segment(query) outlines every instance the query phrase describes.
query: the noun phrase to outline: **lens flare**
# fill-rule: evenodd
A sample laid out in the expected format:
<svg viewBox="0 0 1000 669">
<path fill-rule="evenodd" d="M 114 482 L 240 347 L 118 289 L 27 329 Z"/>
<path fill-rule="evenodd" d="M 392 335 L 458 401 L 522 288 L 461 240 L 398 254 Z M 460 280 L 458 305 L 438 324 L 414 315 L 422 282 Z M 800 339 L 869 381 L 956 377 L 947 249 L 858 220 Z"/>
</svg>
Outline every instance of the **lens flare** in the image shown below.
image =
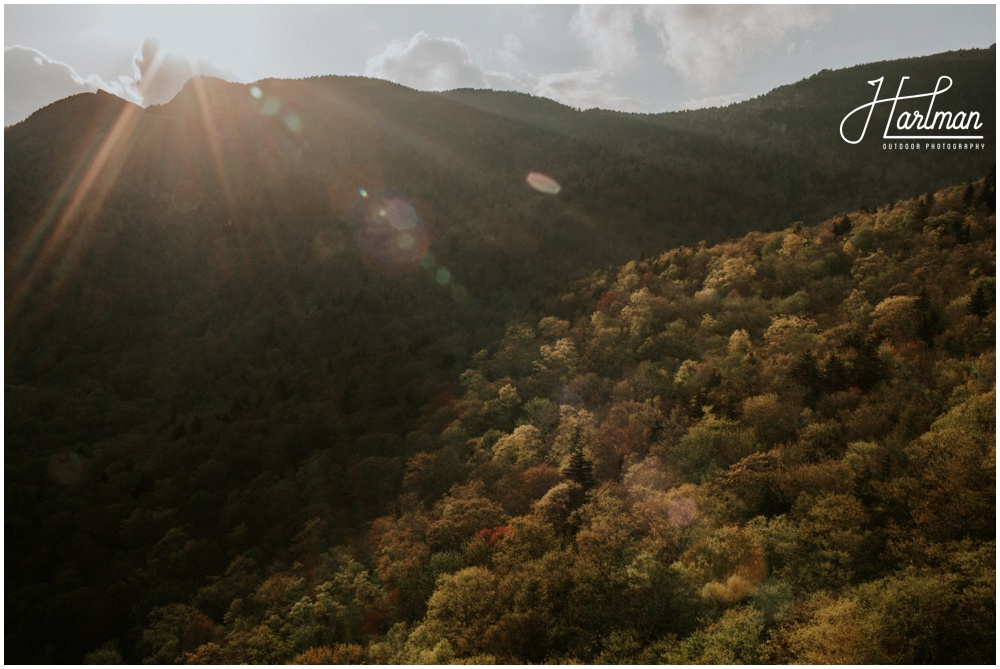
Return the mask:
<svg viewBox="0 0 1000 669">
<path fill-rule="evenodd" d="M 417 269 L 427 254 L 431 238 L 429 227 L 420 217 L 415 207 L 404 199 L 397 197 L 385 197 L 361 187 L 357 192 L 361 197 L 354 201 L 348 219 L 363 259 L 367 265 L 386 275 L 394 275 Z"/>
<path fill-rule="evenodd" d="M 553 195 L 558 194 L 561 190 L 560 184 L 552 178 L 540 172 L 532 172 L 527 175 L 526 181 L 532 188 L 540 192 Z"/>
<path fill-rule="evenodd" d="M 697 518 L 698 510 L 696 503 L 688 497 L 680 497 L 670 501 L 667 511 L 669 522 L 676 527 L 682 528 L 688 526 Z"/>
<path fill-rule="evenodd" d="M 273 97 L 269 97 L 261 104 L 261 113 L 267 116 L 275 116 L 280 112 L 281 104 L 279 100 Z"/>
<path fill-rule="evenodd" d="M 263 96 L 263 91 L 257 86 L 255 85 L 250 87 L 249 91 L 251 96 L 259 101 Z"/>
<path fill-rule="evenodd" d="M 397 199 L 393 199 L 388 202 L 385 209 L 385 216 L 393 227 L 398 230 L 408 230 L 414 228 L 418 223 L 417 215 L 413 207 L 403 200 Z"/>
<path fill-rule="evenodd" d="M 302 128 L 302 123 L 301 118 L 296 114 L 290 113 L 284 116 L 284 123 L 287 129 L 296 134 L 300 132 Z"/>
</svg>

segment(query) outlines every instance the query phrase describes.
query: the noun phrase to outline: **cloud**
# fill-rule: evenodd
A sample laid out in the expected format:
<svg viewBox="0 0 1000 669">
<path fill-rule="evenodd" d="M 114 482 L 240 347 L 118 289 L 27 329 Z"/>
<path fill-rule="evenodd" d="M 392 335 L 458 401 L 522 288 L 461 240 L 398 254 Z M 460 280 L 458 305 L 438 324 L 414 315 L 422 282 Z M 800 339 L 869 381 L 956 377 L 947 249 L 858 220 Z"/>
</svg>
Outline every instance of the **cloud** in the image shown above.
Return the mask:
<svg viewBox="0 0 1000 669">
<path fill-rule="evenodd" d="M 641 101 L 633 98 L 616 95 L 609 90 L 609 80 L 610 74 L 608 70 L 599 68 L 595 69 L 551 74 L 539 77 L 534 87 L 534 92 L 538 95 L 549 98 L 570 106 L 582 109 L 600 108 L 622 111 L 639 111 L 643 105 Z"/>
<path fill-rule="evenodd" d="M 483 72 L 489 88 L 496 90 L 504 90 L 524 92 L 527 93 L 533 90 L 532 85 L 525 82 L 510 73 L 495 71 Z"/>
<path fill-rule="evenodd" d="M 527 92 L 546 97 L 577 108 L 599 108 L 635 111 L 642 106 L 640 101 L 613 93 L 615 76 L 622 69 L 634 63 L 638 57 L 638 48 L 633 33 L 634 22 L 640 14 L 637 8 L 613 6 L 609 7 L 583 6 L 575 11 L 569 29 L 588 51 L 591 63 L 575 71 L 537 74 L 519 58 L 522 47 L 520 37 L 508 33 L 502 39 L 502 48 L 490 53 L 502 70 L 484 71 L 475 61 L 467 46 L 457 39 L 432 37 L 420 31 L 407 42 L 398 41 L 390 44 L 381 52 L 368 59 L 365 72 L 367 76 L 390 80 L 420 90 L 446 90 L 458 88 L 486 88 Z"/>
<path fill-rule="evenodd" d="M 198 75 L 214 76 L 228 81 L 237 81 L 237 77 L 230 73 L 203 62 L 177 57 L 162 48 L 156 40 L 147 38 L 135 53 L 132 62 L 133 76 L 129 83 L 130 92 L 143 106 L 158 105 L 168 102 L 176 95 L 191 78 Z"/>
<path fill-rule="evenodd" d="M 640 12 L 635 7 L 582 5 L 574 13 L 570 23 L 570 31 L 588 51 L 590 61 L 587 66 L 576 70 L 545 74 L 536 78 L 534 93 L 580 109 L 599 108 L 626 111 L 638 111 L 644 106 L 641 101 L 615 93 L 617 78 L 622 71 L 638 62 L 639 50 L 634 34 L 634 23 Z"/>
<path fill-rule="evenodd" d="M 675 6 L 653 5 L 645 8 L 643 13 L 646 21 L 658 34 L 664 50 L 663 57 L 664 63 L 680 72 L 688 82 L 708 87 L 739 72 L 746 59 L 753 54 L 780 44 L 789 33 L 808 28 L 827 19 L 830 11 L 819 7 L 796 5 L 762 6 L 756 5 L 723 6 L 711 5 L 691 5 Z"/>
<path fill-rule="evenodd" d="M 581 40 L 590 53 L 593 61 L 606 70 L 616 70 L 636 61 L 638 57 L 638 47 L 633 34 L 634 21 L 638 12 L 637 8 L 619 5 L 581 5 L 573 15 L 570 25 L 571 32 Z"/>
<path fill-rule="evenodd" d="M 37 50 L 22 45 L 4 48 L 5 73 L 4 124 L 9 125 L 22 120 L 37 110 L 59 100 L 76 94 L 103 90 L 143 106 L 167 103 L 193 77 L 200 74 L 214 76 L 231 81 L 237 80 L 233 75 L 208 64 L 175 57 L 160 47 L 155 40 L 146 39 L 134 55 L 132 62 L 132 76 L 121 75 L 117 81 L 108 81 L 97 75 L 81 76 L 68 64 L 54 60 Z"/>
<path fill-rule="evenodd" d="M 79 76 L 69 64 L 57 61 L 34 49 L 22 46 L 12 46 L 4 49 L 5 80 L 4 107 L 4 124 L 8 125 L 21 121 L 37 110 L 61 99 L 81 93 L 92 92 L 101 89 L 126 97 L 123 87 L 116 83 L 112 85 L 95 75 L 86 78 Z"/>
<path fill-rule="evenodd" d="M 506 34 L 503 39 L 503 45 L 504 49 L 512 53 L 517 53 L 523 48 L 520 39 L 515 34 Z"/>
<path fill-rule="evenodd" d="M 385 79 L 416 89 L 438 91 L 459 88 L 488 88 L 489 84 L 483 72 L 474 62 L 468 48 L 456 39 L 431 37 L 422 31 L 415 34 L 407 43 L 395 42 L 388 45 L 384 51 L 368 59 L 365 72 L 367 76 Z"/>
</svg>

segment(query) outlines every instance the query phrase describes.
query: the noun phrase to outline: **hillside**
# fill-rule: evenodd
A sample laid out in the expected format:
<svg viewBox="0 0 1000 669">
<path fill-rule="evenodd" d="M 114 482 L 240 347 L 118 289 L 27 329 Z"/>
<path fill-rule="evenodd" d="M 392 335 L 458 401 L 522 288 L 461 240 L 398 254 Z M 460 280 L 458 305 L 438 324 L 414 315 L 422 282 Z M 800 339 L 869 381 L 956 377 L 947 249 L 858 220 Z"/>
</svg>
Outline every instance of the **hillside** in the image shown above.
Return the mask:
<svg viewBox="0 0 1000 669">
<path fill-rule="evenodd" d="M 981 397 L 992 322 L 992 179 L 955 191 L 876 213 L 873 206 L 992 174 L 994 154 L 947 153 L 876 158 L 825 143 L 840 75 L 825 73 L 740 106 L 660 117 L 577 111 L 528 96 L 467 91 L 430 95 L 372 79 L 333 77 L 240 85 L 196 78 L 169 104 L 144 110 L 103 93 L 70 97 L 5 130 L 5 405 L 6 651 L 11 662 L 76 662 L 108 641 L 107 657 L 175 661 L 197 651 L 203 661 L 286 661 L 311 646 L 354 643 L 339 650 L 386 662 L 433 650 L 443 638 L 458 656 L 488 654 L 499 660 L 590 659 L 610 648 L 603 621 L 559 621 L 557 638 L 528 642 L 540 619 L 523 606 L 495 614 L 515 613 L 490 649 L 465 644 L 448 632 L 407 641 L 429 610 L 437 575 L 479 566 L 500 579 L 485 556 L 468 557 L 470 532 L 492 546 L 551 489 L 582 509 L 606 483 L 617 496 L 635 459 L 626 444 L 617 460 L 580 436 L 610 420 L 665 463 L 650 485 L 669 497 L 678 485 L 707 486 L 746 454 L 767 453 L 775 471 L 841 453 L 855 441 L 891 442 L 895 468 L 907 447 L 964 398 Z M 742 421 L 748 391 L 723 375 L 723 350 L 736 330 L 745 330 L 754 354 L 775 367 L 750 404 L 764 416 L 792 400 L 801 404 L 800 419 L 760 435 L 741 424 L 734 452 L 670 461 L 674 439 Z M 918 396 L 911 373 L 936 384 L 897 435 L 884 425 L 839 433 L 822 456 L 781 451 L 813 422 L 849 421 L 854 411 L 886 415 L 889 352 L 902 357 L 905 401 Z M 815 363 L 768 357 L 767 326 L 780 314 L 806 323 Z M 574 550 L 584 521 L 556 515 L 543 543 L 518 557 L 557 562 Z M 668 634 L 687 639 L 714 610 L 691 592 L 690 621 L 674 629 L 622 630 L 623 648 L 644 648 Z M 706 531 L 792 511 L 797 482 L 751 509 L 710 515 Z M 939 56 L 957 81 L 996 71 L 992 51 Z M 915 541 L 898 493 L 890 516 L 872 515 L 872 530 L 899 524 L 902 546 Z M 576 467 L 593 469 L 593 492 L 574 489 L 559 471 L 577 444 Z M 911 298 L 923 305 L 918 340 L 895 338 Z M 896 573 L 887 561 L 836 583 L 843 589 Z M 405 548 L 386 547 L 406 514 L 418 525 Z M 995 119 L 994 97 L 979 89 L 961 100 Z M 928 540 L 984 542 L 976 524 Z M 308 597 L 293 617 L 322 609 L 332 616 L 295 629 L 290 607 Z M 760 130 L 780 118 L 787 124 L 783 142 L 764 141 Z M 551 176 L 561 188 L 541 191 L 526 183 L 532 171 Z M 872 310 L 885 305 L 901 322 L 874 328 Z M 805 370 L 791 391 L 780 374 L 799 361 Z M 454 528 L 428 529 L 451 514 L 472 514 Z M 830 350 L 845 370 L 837 383 L 830 378 Z M 823 232 L 862 205 L 846 219 L 851 234 Z M 885 277 L 878 249 L 899 262 Z M 815 591 L 793 582 L 794 597 Z"/>
<path fill-rule="evenodd" d="M 982 182 L 809 225 L 750 235 L 715 246 L 684 247 L 603 271 L 578 282 L 559 296 L 561 314 L 511 322 L 502 341 L 474 356 L 458 395 L 436 406 L 436 423 L 407 434 L 408 456 L 369 459 L 353 492 L 358 505 L 386 493 L 387 466 L 401 482 L 400 494 L 359 540 L 343 546 L 329 495 L 342 485 L 337 453 L 321 448 L 280 474 L 263 444 L 257 454 L 268 471 L 233 489 L 234 454 L 223 449 L 228 419 L 207 419 L 162 457 L 143 443 L 101 443 L 48 465 L 59 489 L 47 493 L 52 510 L 135 486 L 123 461 L 153 460 L 164 478 L 133 490 L 135 509 L 121 520 L 119 550 L 162 535 L 142 566 L 117 574 L 113 600 L 133 602 L 131 633 L 116 637 L 87 657 L 165 663 L 402 663 L 583 661 L 590 663 L 982 663 L 995 653 L 995 185 Z M 107 511 L 83 505 L 72 544 L 79 561 L 99 548 L 86 538 L 108 522 Z M 237 551 L 261 530 L 284 546 L 275 560 L 262 545 Z M 177 490 L 200 489 L 189 510 L 175 507 Z M 78 591 L 57 598 L 60 611 L 87 597 Z M 220 503 L 218 517 L 199 513 Z M 10 510 L 8 523 L 28 521 Z"/>
</svg>

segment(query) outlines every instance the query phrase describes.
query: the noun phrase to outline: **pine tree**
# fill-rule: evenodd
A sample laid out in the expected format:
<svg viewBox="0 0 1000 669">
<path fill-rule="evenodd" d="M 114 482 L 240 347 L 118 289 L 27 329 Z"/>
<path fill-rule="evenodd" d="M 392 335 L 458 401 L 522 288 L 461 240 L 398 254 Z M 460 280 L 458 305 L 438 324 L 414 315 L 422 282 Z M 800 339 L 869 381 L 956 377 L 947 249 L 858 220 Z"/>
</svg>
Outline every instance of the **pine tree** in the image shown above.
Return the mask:
<svg viewBox="0 0 1000 669">
<path fill-rule="evenodd" d="M 565 477 L 579 484 L 585 491 L 590 489 L 594 486 L 593 469 L 592 465 L 587 459 L 583 452 L 582 448 L 578 442 L 572 449 L 569 460 L 563 472 Z"/>
<path fill-rule="evenodd" d="M 827 388 L 832 391 L 837 391 L 845 389 L 849 386 L 849 376 L 847 368 L 839 357 L 834 353 L 830 351 L 825 362 L 823 373 L 823 379 Z"/>
<path fill-rule="evenodd" d="M 808 399 L 815 400 L 822 383 L 817 358 L 812 352 L 807 351 L 798 356 L 792 368 L 792 377 L 808 391 Z"/>
<path fill-rule="evenodd" d="M 980 318 L 986 317 L 994 306 L 994 287 L 992 279 L 980 279 L 976 284 L 971 296 L 969 304 L 969 309 L 970 313 Z"/>
<path fill-rule="evenodd" d="M 807 387 L 812 387 L 815 383 L 818 377 L 818 369 L 816 356 L 811 351 L 806 351 L 799 355 L 793 367 L 793 374 L 801 383 Z"/>
<path fill-rule="evenodd" d="M 857 355 L 850 369 L 853 385 L 864 390 L 870 390 L 886 377 L 884 365 L 878 355 L 877 346 L 873 340 L 866 338 L 857 351 Z"/>
<path fill-rule="evenodd" d="M 975 188 L 974 184 L 970 182 L 964 192 L 963 197 L 963 208 L 965 211 L 969 211 L 973 204 L 975 196 Z"/>
<path fill-rule="evenodd" d="M 849 217 L 845 214 L 840 220 L 834 223 L 832 231 L 837 237 L 844 235 L 852 229 L 852 225 Z"/>
<path fill-rule="evenodd" d="M 927 293 L 926 288 L 922 287 L 914 307 L 918 317 L 917 332 L 918 336 L 926 343 L 929 348 L 933 348 L 935 336 L 942 331 L 942 320 L 940 315 L 934 308 Z"/>
</svg>

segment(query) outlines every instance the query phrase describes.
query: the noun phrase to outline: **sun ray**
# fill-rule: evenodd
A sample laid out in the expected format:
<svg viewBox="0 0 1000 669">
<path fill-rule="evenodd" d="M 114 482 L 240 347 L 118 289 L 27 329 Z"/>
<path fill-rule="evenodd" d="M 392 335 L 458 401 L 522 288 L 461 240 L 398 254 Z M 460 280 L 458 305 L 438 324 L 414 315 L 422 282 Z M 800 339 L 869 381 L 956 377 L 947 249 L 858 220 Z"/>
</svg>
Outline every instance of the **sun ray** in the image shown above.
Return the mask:
<svg viewBox="0 0 1000 669">
<path fill-rule="evenodd" d="M 227 172 L 224 154 L 220 140 L 221 134 L 216 124 L 204 77 L 198 76 L 191 80 L 190 84 L 195 94 L 210 154 L 222 192 L 229 217 L 234 215 L 236 211 L 236 202 Z"/>
<path fill-rule="evenodd" d="M 142 109 L 132 104 L 124 104 L 116 119 L 94 152 L 84 151 L 77 165 L 70 173 L 22 246 L 14 279 L 15 286 L 5 308 L 7 318 L 19 313 L 26 298 L 36 293 L 47 272 L 55 273 L 41 306 L 43 310 L 52 309 L 66 288 L 96 237 L 96 231 L 90 228 L 99 214 L 108 195 L 115 184 L 129 151 L 136 127 L 142 116 Z"/>
</svg>

